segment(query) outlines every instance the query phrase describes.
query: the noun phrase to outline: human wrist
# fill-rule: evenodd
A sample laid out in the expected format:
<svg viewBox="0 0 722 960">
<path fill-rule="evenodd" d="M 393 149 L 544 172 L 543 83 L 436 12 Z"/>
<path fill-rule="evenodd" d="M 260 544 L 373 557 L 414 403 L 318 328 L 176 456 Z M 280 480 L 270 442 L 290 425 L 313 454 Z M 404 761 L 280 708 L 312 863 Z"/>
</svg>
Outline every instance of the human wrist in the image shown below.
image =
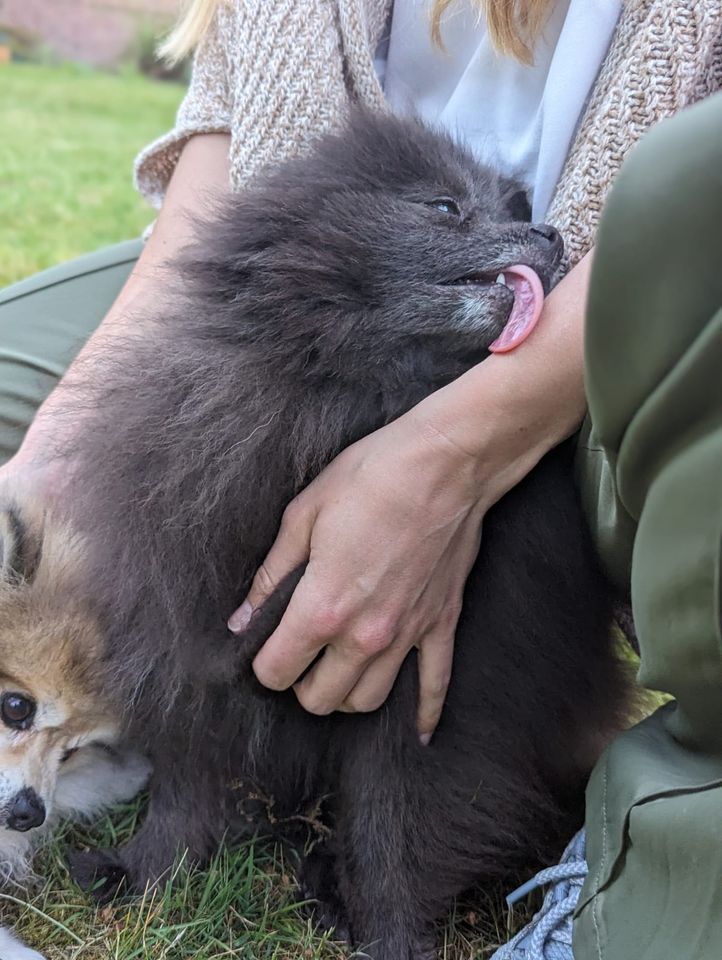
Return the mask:
<svg viewBox="0 0 722 960">
<path fill-rule="evenodd" d="M 526 342 L 509 353 L 492 355 L 450 384 L 425 399 L 414 409 L 422 430 L 428 437 L 437 438 L 437 446 L 456 452 L 457 460 L 473 473 L 475 482 L 490 505 L 524 477 L 549 450 L 568 437 L 577 429 L 584 415 L 586 404 L 583 377 L 583 347 L 584 309 L 592 260 L 591 252 L 558 284 L 546 299 L 540 321 Z"/>
<path fill-rule="evenodd" d="M 457 380 L 428 397 L 414 409 L 419 431 L 441 452 L 453 470 L 469 478 L 489 506 L 502 496 L 525 476 L 547 452 L 574 432 L 584 415 L 584 396 L 581 370 L 540 393 L 537 381 L 529 382 L 508 364 L 510 357 L 491 357 Z"/>
<path fill-rule="evenodd" d="M 432 402 L 415 410 L 419 433 L 433 449 L 438 465 L 449 479 L 455 478 L 458 486 L 465 488 L 469 501 L 483 504 L 486 510 L 499 499 L 527 473 L 554 443 L 547 444 L 516 422 L 509 422 L 507 417 L 489 415 L 464 403 L 446 403 L 447 398 L 435 396 Z"/>
</svg>

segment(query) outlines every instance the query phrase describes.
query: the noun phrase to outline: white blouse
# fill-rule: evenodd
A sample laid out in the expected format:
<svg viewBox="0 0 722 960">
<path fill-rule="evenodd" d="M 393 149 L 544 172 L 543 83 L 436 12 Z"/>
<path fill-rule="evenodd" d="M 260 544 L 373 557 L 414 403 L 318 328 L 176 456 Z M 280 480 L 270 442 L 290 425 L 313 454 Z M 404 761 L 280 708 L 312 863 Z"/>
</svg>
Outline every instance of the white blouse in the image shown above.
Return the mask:
<svg viewBox="0 0 722 960">
<path fill-rule="evenodd" d="M 467 143 L 479 158 L 520 179 L 529 189 L 534 221 L 543 221 L 587 100 L 607 50 L 621 10 L 622 0 L 558 0 L 534 51 L 534 66 L 526 66 L 515 59 L 497 54 L 490 41 L 485 24 L 468 0 L 460 0 L 448 9 L 442 21 L 443 50 L 433 43 L 430 33 L 431 0 L 395 0 L 389 29 L 376 57 L 377 69 L 390 105 L 400 114 L 414 113 L 431 124 L 439 125 Z"/>
</svg>

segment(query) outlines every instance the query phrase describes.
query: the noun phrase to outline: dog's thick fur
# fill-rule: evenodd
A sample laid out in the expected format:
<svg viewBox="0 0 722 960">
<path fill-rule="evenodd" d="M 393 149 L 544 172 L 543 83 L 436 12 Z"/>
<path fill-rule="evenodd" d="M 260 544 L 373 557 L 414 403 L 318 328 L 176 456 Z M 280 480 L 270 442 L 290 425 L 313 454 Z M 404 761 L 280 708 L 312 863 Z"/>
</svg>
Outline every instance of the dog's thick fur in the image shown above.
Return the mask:
<svg viewBox="0 0 722 960">
<path fill-rule="evenodd" d="M 493 278 L 515 262 L 533 266 L 548 287 L 562 251 L 547 234 L 518 219 L 519 187 L 475 163 L 463 148 L 413 122 L 357 116 L 341 136 L 324 138 L 311 158 L 286 164 L 220 211 L 180 268 L 183 294 L 152 318 L 139 319 L 137 335 L 116 340 L 107 361 L 88 370 L 82 388 L 68 388 L 85 423 L 71 456 L 80 495 L 66 520 L 86 544 L 83 572 L 107 642 L 95 665 L 108 697 L 154 765 L 149 812 L 139 835 L 121 852 L 76 860 L 78 873 L 105 872 L 112 887 L 121 869 L 136 888 L 161 875 L 181 848 L 202 861 L 227 831 L 272 821 L 274 825 L 323 820 L 303 881 L 360 944 L 372 944 L 375 960 L 410 960 L 426 953 L 431 922 L 458 892 L 475 881 L 510 877 L 557 854 L 566 835 L 579 824 L 585 779 L 602 743 L 619 726 L 626 686 L 611 646 L 609 591 L 592 554 L 574 489 L 568 449 L 557 449 L 488 513 L 457 632 L 453 676 L 441 723 L 429 748 L 421 747 L 415 730 L 416 662 L 410 655 L 386 704 L 372 715 L 306 715 L 292 695 L 263 691 L 249 670 L 252 656 L 277 623 L 301 570 L 257 614 L 243 638 L 231 637 L 225 625 L 273 540 L 287 503 L 344 447 L 395 418 L 482 359 L 509 315 L 514 295 Z M 452 197 L 462 215 L 438 202 Z"/>
</svg>

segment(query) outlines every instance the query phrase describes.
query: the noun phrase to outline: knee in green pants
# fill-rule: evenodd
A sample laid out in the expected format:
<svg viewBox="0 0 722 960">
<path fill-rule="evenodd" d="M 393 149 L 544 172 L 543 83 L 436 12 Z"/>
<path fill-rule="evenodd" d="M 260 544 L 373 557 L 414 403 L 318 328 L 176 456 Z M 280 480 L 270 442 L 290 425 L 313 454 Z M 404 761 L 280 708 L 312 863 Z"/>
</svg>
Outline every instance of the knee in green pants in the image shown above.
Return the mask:
<svg viewBox="0 0 722 960">
<path fill-rule="evenodd" d="M 606 752 L 593 774 L 587 793 L 587 847 L 590 869 L 574 928 L 575 960 L 711 960 L 722 955 L 722 639 L 720 628 L 720 549 L 722 533 L 722 276 L 720 265 L 720 224 L 722 220 L 722 97 L 717 96 L 667 122 L 648 135 L 626 164 L 614 189 L 600 229 L 587 316 L 587 380 L 594 459 L 580 451 L 582 482 L 588 484 L 586 503 L 598 503 L 599 457 L 603 459 L 609 510 L 592 517 L 603 557 L 615 572 L 630 565 L 633 605 L 642 654 L 641 679 L 648 685 L 673 693 L 677 700 L 622 736 Z"/>
</svg>

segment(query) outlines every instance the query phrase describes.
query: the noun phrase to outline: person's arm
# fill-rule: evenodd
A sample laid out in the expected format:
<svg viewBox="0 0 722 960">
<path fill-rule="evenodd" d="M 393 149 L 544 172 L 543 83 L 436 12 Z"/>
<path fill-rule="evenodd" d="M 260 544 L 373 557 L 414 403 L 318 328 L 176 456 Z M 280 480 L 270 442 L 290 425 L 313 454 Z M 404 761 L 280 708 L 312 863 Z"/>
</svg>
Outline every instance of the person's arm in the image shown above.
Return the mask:
<svg viewBox="0 0 722 960">
<path fill-rule="evenodd" d="M 209 197 L 221 194 L 229 189 L 229 166 L 228 157 L 230 138 L 227 134 L 203 134 L 192 137 L 184 147 L 168 187 L 165 199 L 153 231 L 124 287 L 106 316 L 81 351 L 78 358 L 88 362 L 113 346 L 110 337 L 135 322 L 134 317 L 140 312 L 152 311 L 153 305 L 161 302 L 165 265 L 193 238 L 193 222 L 206 214 Z M 56 443 L 64 430 L 72 430 L 74 426 L 62 418 L 62 391 L 51 393 L 37 413 L 17 454 L 3 469 L 7 472 L 33 465 L 41 470 L 47 453 L 47 441 L 50 436 Z M 66 373 L 66 378 L 73 379 L 73 364 Z"/>
<path fill-rule="evenodd" d="M 428 742 L 440 718 L 451 672 L 454 636 L 465 582 L 477 551 L 484 512 L 526 475 L 546 452 L 571 434 L 581 421 L 585 407 L 583 380 L 583 319 L 591 262 L 588 254 L 549 295 L 539 325 L 525 343 L 509 354 L 493 355 L 453 383 L 431 395 L 403 417 L 347 448 L 289 507 L 274 545 L 256 576 L 245 604 L 229 619 L 230 628 L 240 633 L 251 615 L 289 571 L 309 561 L 280 625 L 256 657 L 253 668 L 263 685 L 280 691 L 294 684 L 298 699 L 308 711 L 324 714 L 336 709 L 369 711 L 383 703 L 410 648 L 418 646 L 420 666 L 419 732 L 423 742 Z M 322 657 L 300 682 L 296 681 L 323 649 Z"/>
<path fill-rule="evenodd" d="M 539 324 L 524 344 L 509 353 L 494 354 L 446 388 L 435 393 L 416 408 L 426 427 L 457 446 L 477 463 L 481 481 L 488 486 L 488 506 L 496 501 L 532 469 L 545 453 L 572 434 L 581 422 L 586 408 L 583 373 L 584 316 L 593 252 L 589 252 L 563 279 L 546 299 Z"/>
</svg>

